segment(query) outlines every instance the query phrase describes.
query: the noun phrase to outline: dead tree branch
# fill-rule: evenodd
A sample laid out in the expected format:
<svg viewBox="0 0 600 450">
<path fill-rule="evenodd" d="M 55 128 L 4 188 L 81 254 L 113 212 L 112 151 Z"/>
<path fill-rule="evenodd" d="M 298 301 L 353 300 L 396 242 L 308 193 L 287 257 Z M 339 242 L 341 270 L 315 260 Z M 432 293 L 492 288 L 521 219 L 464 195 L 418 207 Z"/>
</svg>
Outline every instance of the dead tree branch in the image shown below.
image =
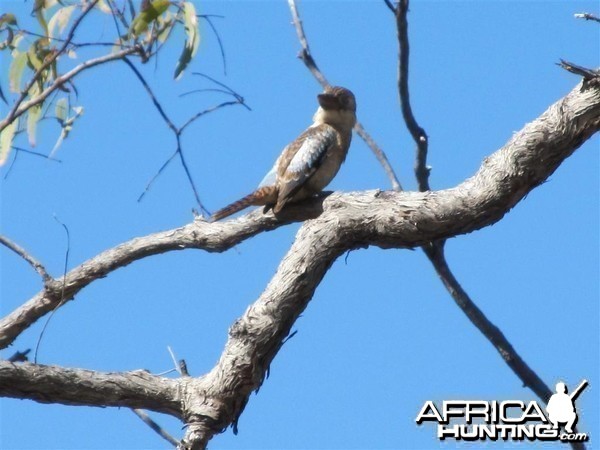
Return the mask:
<svg viewBox="0 0 600 450">
<path fill-rule="evenodd" d="M 574 18 L 579 18 L 583 19 L 587 21 L 591 21 L 600 22 L 600 18 L 590 13 L 578 13 L 574 15 L 576 17 Z"/>
<path fill-rule="evenodd" d="M 399 45 L 398 84 L 398 89 L 403 117 L 407 128 L 416 144 L 417 148 L 415 162 L 415 174 L 420 192 L 431 190 L 428 182 L 430 170 L 426 163 L 428 147 L 428 138 L 424 129 L 418 124 L 411 107 L 408 82 L 409 74 L 409 52 L 408 25 L 407 16 L 409 4 L 408 0 L 401 0 L 395 8 L 396 25 Z"/>
<path fill-rule="evenodd" d="M 4 236 L 0 235 L 0 243 L 15 253 L 27 262 L 41 277 L 45 285 L 47 285 L 52 281 L 52 277 L 48 273 L 42 263 L 40 262 L 20 246 Z"/>
<path fill-rule="evenodd" d="M 124 373 L 105 373 L 94 371 L 26 363 L 14 363 L 0 360 L 0 394 L 5 397 L 30 399 L 42 403 L 58 403 L 68 405 L 83 406 L 143 408 L 181 417 L 181 406 L 178 400 L 178 381 L 154 376 L 143 370 Z"/>
<path fill-rule="evenodd" d="M 445 256 L 445 240 L 437 240 L 422 247 L 440 279 L 457 305 L 475 326 L 495 348 L 506 363 L 521 380 L 524 386 L 530 388 L 542 401 L 547 402 L 551 394 L 550 390 L 540 377 L 535 373 L 517 352 L 498 327 L 494 325 L 474 302 L 463 288 L 450 269 Z M 426 132 L 418 123 L 413 113 L 410 101 L 408 80 L 409 76 L 409 51 L 408 22 L 407 17 L 409 6 L 409 0 L 401 0 L 395 8 L 395 13 L 399 45 L 398 88 L 401 107 L 405 123 L 417 147 L 415 162 L 415 174 L 420 191 L 430 191 L 429 179 L 430 169 L 427 165 L 428 143 Z"/>
<path fill-rule="evenodd" d="M 210 223 L 200 220 L 180 228 L 133 240 L 100 254 L 68 273 L 66 277 L 66 296 L 70 298 L 94 280 L 138 259 L 167 251 L 196 248 L 212 251 L 222 251 L 249 237 L 291 221 L 308 219 L 299 230 L 295 241 L 263 293 L 231 327 L 228 341 L 217 365 L 201 378 L 183 377 L 174 380 L 154 376 L 142 371 L 107 374 L 83 370 L 0 362 L 0 395 L 74 405 L 117 406 L 147 409 L 180 417 L 188 425 L 180 448 L 203 448 L 213 435 L 236 423 L 248 400 L 250 393 L 260 387 L 270 365 L 297 318 L 306 307 L 318 285 L 333 262 L 348 250 L 374 246 L 385 248 L 401 248 L 422 246 L 429 242 L 471 232 L 498 221 L 525 196 L 554 172 L 561 163 L 600 128 L 600 86 L 580 83 L 574 90 L 521 130 L 501 149 L 487 158 L 475 175 L 454 188 L 440 191 L 416 192 L 373 191 L 322 196 L 291 207 L 280 219 L 255 211 L 233 221 Z M 5 347 L 28 325 L 56 306 L 60 298 L 56 293 L 41 292 L 21 308 L 0 321 L 0 341 Z"/>
<path fill-rule="evenodd" d="M 147 425 L 160 436 L 176 448 L 179 444 L 179 441 L 174 438 L 164 429 L 159 425 L 147 414 L 143 410 L 139 409 L 132 409 L 133 413 L 137 416 Z"/>
</svg>

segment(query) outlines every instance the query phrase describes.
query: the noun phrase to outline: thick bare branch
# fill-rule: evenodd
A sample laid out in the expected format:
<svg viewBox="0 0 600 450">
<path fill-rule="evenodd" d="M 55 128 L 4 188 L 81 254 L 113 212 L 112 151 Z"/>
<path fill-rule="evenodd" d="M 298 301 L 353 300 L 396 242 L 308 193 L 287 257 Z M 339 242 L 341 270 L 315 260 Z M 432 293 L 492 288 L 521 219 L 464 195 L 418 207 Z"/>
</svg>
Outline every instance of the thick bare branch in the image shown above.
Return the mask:
<svg viewBox="0 0 600 450">
<path fill-rule="evenodd" d="M 271 362 L 281 346 L 295 321 L 308 304 L 317 286 L 335 259 L 347 250 L 374 245 L 386 248 L 422 245 L 426 242 L 456 234 L 470 232 L 498 220 L 528 192 L 548 177 L 565 158 L 589 136 L 600 129 L 600 89 L 584 91 L 579 87 L 566 98 L 553 106 L 536 121 L 528 125 L 502 149 L 489 157 L 475 176 L 455 188 L 443 191 L 420 193 L 374 192 L 330 196 L 323 203 L 323 213 L 317 219 L 305 222 L 298 233 L 293 245 L 281 263 L 276 274 L 260 297 L 230 329 L 229 339 L 218 364 L 205 378 L 213 403 L 203 405 L 202 415 L 191 418 L 198 425 L 187 433 L 186 438 L 205 441 L 231 423 L 235 424 L 252 391 L 260 387 Z M 586 126 L 573 133 L 573 124 L 578 123 L 576 117 L 585 118 Z M 555 144 L 548 145 L 548 138 Z"/>
<path fill-rule="evenodd" d="M 175 380 L 156 377 L 140 371 L 123 374 L 100 374 L 89 371 L 0 362 L 0 394 L 39 401 L 151 409 L 180 417 L 188 424 L 181 448 L 202 448 L 213 435 L 236 423 L 252 391 L 261 386 L 272 360 L 280 348 L 296 319 L 309 302 L 317 286 L 335 259 L 348 250 L 374 245 L 384 248 L 398 248 L 420 246 L 431 241 L 473 231 L 499 220 L 530 191 L 540 184 L 589 137 L 600 129 L 600 86 L 582 82 L 569 94 L 514 136 L 503 148 L 486 159 L 476 175 L 452 189 L 420 193 L 374 191 L 324 196 L 290 207 L 279 220 L 256 211 L 238 219 L 222 223 L 197 222 L 178 229 L 134 240 L 103 253 L 67 274 L 67 287 L 72 295 L 93 280 L 137 259 L 166 251 L 187 248 L 202 248 L 208 251 L 221 251 L 248 237 L 292 220 L 315 218 L 304 223 L 293 245 L 262 295 L 231 328 L 228 341 L 218 364 L 202 378 L 183 377 Z M 53 302 L 52 298 L 42 297 L 42 302 Z"/>
<path fill-rule="evenodd" d="M 71 369 L 27 363 L 13 363 L 6 361 L 0 361 L 0 395 L 7 397 L 31 399 L 41 403 L 58 403 L 68 405 L 107 407 L 111 406 L 149 409 L 182 418 L 181 407 L 177 380 L 154 376 L 143 370 L 124 373 L 105 373 L 80 369 Z"/>
<path fill-rule="evenodd" d="M 260 232 L 283 224 L 271 216 L 254 222 L 248 218 L 234 222 L 237 226 L 230 226 L 225 229 L 219 229 L 201 221 L 178 228 L 134 239 L 101 253 L 72 270 L 64 278 L 64 283 L 56 283 L 50 288 L 42 291 L 12 313 L 0 320 L 0 348 L 5 348 L 25 329 L 44 315 L 58 306 L 61 302 L 65 303 L 70 300 L 82 289 L 94 281 L 105 276 L 111 272 L 132 262 L 140 259 L 165 252 L 190 248 L 204 249 L 210 252 L 223 251 Z"/>
<path fill-rule="evenodd" d="M 571 153 L 600 128 L 600 86 L 596 83 L 582 82 L 567 96 L 553 105 L 541 116 L 518 133 L 501 149 L 486 159 L 476 175 L 452 189 L 422 193 L 386 192 L 376 191 L 322 196 L 285 209 L 278 218 L 255 211 L 236 220 L 226 222 L 208 223 L 200 220 L 180 228 L 134 239 L 102 253 L 70 271 L 65 278 L 65 302 L 93 281 L 136 260 L 168 251 L 196 248 L 212 252 L 223 251 L 256 234 L 273 229 L 286 223 L 317 217 L 322 221 L 332 214 L 336 216 L 340 227 L 354 230 L 354 238 L 347 242 L 348 249 L 369 245 L 391 248 L 420 246 L 432 241 L 474 231 L 497 221 L 531 190 L 543 182 Z M 27 327 L 57 306 L 61 299 L 62 288 L 43 291 L 0 321 L 0 348 L 5 348 Z"/>
<path fill-rule="evenodd" d="M 271 362 L 281 347 L 295 321 L 306 307 L 318 285 L 335 259 L 347 249 L 348 242 L 352 242 L 352 236 L 346 235 L 350 230 L 340 233 L 336 214 L 326 214 L 317 220 L 305 222 L 298 233 L 294 243 L 280 264 L 276 274 L 260 297 L 230 329 L 228 342 L 218 363 L 206 377 L 206 387 L 210 386 L 211 394 L 217 401 L 204 405 L 198 416 L 192 418 L 192 427 L 187 431 L 184 441 L 198 440 L 198 425 L 204 434 L 201 439 L 208 440 L 232 423 L 237 433 L 236 423 L 245 406 L 252 391 L 258 389 L 263 382 Z"/>
<path fill-rule="evenodd" d="M 319 218 L 305 223 L 300 230 L 291 249 L 281 263 L 276 274 L 260 297 L 230 329 L 229 339 L 218 364 L 206 377 L 214 402 L 204 405 L 201 416 L 191 418 L 196 424 L 188 430 L 184 441 L 204 443 L 230 423 L 235 425 L 247 402 L 251 392 L 260 387 L 271 362 L 283 343 L 297 317 L 302 313 L 319 283 L 335 259 L 349 249 L 375 245 L 386 248 L 419 245 L 457 233 L 465 233 L 497 221 L 529 191 L 541 183 L 586 139 L 600 129 L 600 91 L 597 87 L 587 90 L 581 85 L 515 136 L 506 146 L 488 158 L 476 175 L 455 188 L 444 191 L 420 193 L 366 193 L 350 195 L 332 195 L 324 203 L 324 212 Z M 573 133 L 573 124 L 579 123 L 576 117 L 584 118 L 587 125 Z M 443 237 L 443 230 L 451 233 Z M 497 349 L 503 349 L 501 341 Z"/>
</svg>

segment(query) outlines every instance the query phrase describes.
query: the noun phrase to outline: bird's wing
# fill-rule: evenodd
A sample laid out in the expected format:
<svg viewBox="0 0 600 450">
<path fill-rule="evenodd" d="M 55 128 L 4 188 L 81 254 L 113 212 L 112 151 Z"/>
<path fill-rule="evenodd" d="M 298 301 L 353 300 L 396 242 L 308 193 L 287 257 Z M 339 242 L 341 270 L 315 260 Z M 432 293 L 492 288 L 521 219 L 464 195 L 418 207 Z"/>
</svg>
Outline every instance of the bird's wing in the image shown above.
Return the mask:
<svg viewBox="0 0 600 450">
<path fill-rule="evenodd" d="M 285 152 L 284 157 L 285 170 L 281 171 L 279 191 L 277 204 L 279 210 L 296 193 L 317 170 L 320 166 L 329 149 L 333 146 L 337 144 L 337 133 L 335 129 L 329 125 L 325 124 L 321 124 L 309 128 L 297 139 L 289 145 Z M 290 160 L 287 165 L 285 159 Z"/>
</svg>

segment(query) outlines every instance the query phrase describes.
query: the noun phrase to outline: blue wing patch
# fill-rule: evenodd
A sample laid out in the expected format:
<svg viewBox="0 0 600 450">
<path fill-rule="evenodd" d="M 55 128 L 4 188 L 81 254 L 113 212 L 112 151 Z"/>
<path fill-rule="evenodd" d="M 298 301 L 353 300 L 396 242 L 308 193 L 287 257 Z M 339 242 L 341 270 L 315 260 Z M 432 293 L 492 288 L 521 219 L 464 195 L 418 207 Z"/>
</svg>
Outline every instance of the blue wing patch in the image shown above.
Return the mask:
<svg viewBox="0 0 600 450">
<path fill-rule="evenodd" d="M 308 174 L 317 168 L 330 147 L 336 144 L 337 137 L 335 130 L 331 127 L 320 126 L 309 129 L 309 133 L 304 139 L 304 141 L 288 165 L 287 171 L 296 174 Z"/>
</svg>

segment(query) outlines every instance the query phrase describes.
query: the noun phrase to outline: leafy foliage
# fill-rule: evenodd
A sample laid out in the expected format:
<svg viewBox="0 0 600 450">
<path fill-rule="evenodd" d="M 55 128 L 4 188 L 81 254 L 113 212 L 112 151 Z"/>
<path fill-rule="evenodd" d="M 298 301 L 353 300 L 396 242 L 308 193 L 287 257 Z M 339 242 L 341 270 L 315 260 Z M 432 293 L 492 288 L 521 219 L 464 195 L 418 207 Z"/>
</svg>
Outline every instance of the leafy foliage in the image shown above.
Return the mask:
<svg viewBox="0 0 600 450">
<path fill-rule="evenodd" d="M 9 105 L 9 113 L 0 119 L 0 165 L 5 163 L 13 146 L 13 140 L 21 135 L 21 126 L 25 126 L 29 145 L 35 147 L 38 122 L 50 117 L 52 110 L 60 127 L 60 134 L 50 156 L 54 154 L 60 145 L 68 136 L 76 121 L 83 114 L 83 107 L 77 104 L 77 91 L 74 80 L 79 73 L 100 64 L 135 56 L 142 63 L 146 63 L 159 53 L 165 43 L 174 35 L 172 31 L 176 27 L 184 26 L 186 38 L 183 51 L 177 63 L 175 78 L 180 77 L 198 51 L 200 36 L 195 7 L 191 1 L 173 2 L 166 0 L 144 0 L 137 13 L 132 3 L 126 0 L 79 0 L 69 3 L 59 0 L 34 0 L 32 13 L 37 24 L 37 29 L 25 29 L 18 24 L 27 22 L 26 18 L 22 21 L 10 12 L 0 15 L 0 50 L 9 55 L 11 61 L 8 65 L 8 99 L 0 85 L 0 99 Z M 75 40 L 76 29 L 84 20 L 94 15 L 109 15 L 112 19 L 113 42 L 79 42 Z M 95 51 L 94 56 L 86 60 L 79 59 L 77 49 L 87 47 Z M 27 120 L 18 120 L 22 116 Z"/>
</svg>

